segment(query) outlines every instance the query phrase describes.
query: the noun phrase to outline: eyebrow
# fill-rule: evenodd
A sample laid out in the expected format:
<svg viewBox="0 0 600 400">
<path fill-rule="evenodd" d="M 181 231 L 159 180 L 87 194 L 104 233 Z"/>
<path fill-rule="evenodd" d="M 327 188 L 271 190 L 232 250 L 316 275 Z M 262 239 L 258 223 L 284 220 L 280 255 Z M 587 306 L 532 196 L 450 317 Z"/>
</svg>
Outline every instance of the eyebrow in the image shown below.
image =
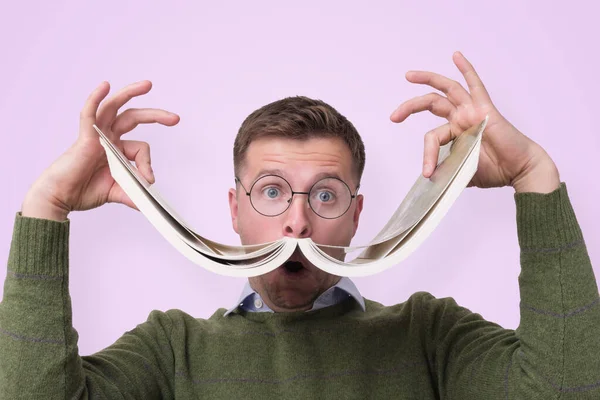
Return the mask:
<svg viewBox="0 0 600 400">
<path fill-rule="evenodd" d="M 279 169 L 261 169 L 255 176 L 252 182 L 255 182 L 257 179 L 266 175 L 278 175 L 282 177 L 287 180 L 289 180 L 287 174 L 283 170 Z M 331 177 L 339 179 L 345 181 L 337 173 L 333 172 L 321 172 L 313 177 L 313 183 L 321 179 Z"/>
</svg>

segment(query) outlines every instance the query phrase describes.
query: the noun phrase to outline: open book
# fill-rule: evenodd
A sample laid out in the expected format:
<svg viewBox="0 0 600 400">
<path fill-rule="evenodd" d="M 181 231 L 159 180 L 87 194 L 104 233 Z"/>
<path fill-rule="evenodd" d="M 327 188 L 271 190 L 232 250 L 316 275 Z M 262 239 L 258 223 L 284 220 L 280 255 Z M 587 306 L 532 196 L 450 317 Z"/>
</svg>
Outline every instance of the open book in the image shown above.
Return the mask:
<svg viewBox="0 0 600 400">
<path fill-rule="evenodd" d="M 100 142 L 106 152 L 111 174 L 115 180 L 143 214 L 152 224 L 176 249 L 193 262 L 209 270 L 222 275 L 248 277 L 264 274 L 277 268 L 292 256 L 296 250 L 300 250 L 305 258 L 318 268 L 337 276 L 361 276 L 372 275 L 399 263 L 417 248 L 433 230 L 471 180 L 477 169 L 483 132 L 488 120 L 487 116 L 482 122 L 468 129 L 447 145 L 441 148 L 437 167 L 430 178 L 424 178 L 421 173 L 412 188 L 382 230 L 367 245 L 347 247 L 330 246 L 313 242 L 309 237 L 300 239 L 285 237 L 273 242 L 246 246 L 225 245 L 209 240 L 193 230 L 167 203 L 114 144 L 94 125 L 100 137 Z M 350 261 L 341 261 L 348 252 L 361 252 Z"/>
</svg>

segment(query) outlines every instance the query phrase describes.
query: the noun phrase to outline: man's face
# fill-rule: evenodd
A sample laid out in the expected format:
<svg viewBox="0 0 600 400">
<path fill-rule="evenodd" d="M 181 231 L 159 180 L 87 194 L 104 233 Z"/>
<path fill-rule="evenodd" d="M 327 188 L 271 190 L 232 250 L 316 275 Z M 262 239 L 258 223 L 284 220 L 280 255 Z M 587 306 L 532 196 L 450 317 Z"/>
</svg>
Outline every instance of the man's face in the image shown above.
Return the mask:
<svg viewBox="0 0 600 400">
<path fill-rule="evenodd" d="M 356 191 L 357 181 L 350 149 L 342 140 L 337 138 L 314 138 L 302 141 L 291 139 L 267 137 L 253 141 L 248 148 L 240 179 L 247 191 L 260 176 L 275 174 L 287 180 L 294 192 L 308 192 L 313 184 L 323 177 L 337 177 L 348 185 L 353 195 Z M 229 199 L 233 228 L 239 234 L 243 245 L 258 244 L 273 241 L 285 236 L 297 238 L 310 238 L 318 244 L 348 246 L 357 229 L 363 200 L 362 194 L 356 197 L 345 214 L 335 219 L 324 219 L 313 212 L 308 203 L 307 195 L 295 194 L 289 208 L 281 215 L 270 217 L 259 214 L 252 206 L 242 187 L 238 185 L 239 190 L 229 189 Z M 297 250 L 290 259 L 297 262 L 286 264 L 266 274 L 248 279 L 252 288 L 259 293 L 268 306 L 277 312 L 309 310 L 318 296 L 339 281 L 340 277 L 322 271 L 307 261 Z M 302 268 L 296 271 L 301 262 Z"/>
</svg>

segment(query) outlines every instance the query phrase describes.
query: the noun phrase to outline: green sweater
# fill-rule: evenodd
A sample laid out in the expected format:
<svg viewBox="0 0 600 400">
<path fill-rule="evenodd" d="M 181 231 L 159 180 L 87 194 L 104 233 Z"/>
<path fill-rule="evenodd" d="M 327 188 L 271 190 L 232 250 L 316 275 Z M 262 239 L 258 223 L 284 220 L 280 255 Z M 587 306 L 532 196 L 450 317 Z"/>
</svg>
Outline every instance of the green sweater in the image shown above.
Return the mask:
<svg viewBox="0 0 600 400">
<path fill-rule="evenodd" d="M 314 312 L 278 313 L 248 313 L 240 311 L 223 318 L 224 309 L 218 309 L 210 319 L 197 319 L 178 310 L 150 313 L 148 320 L 125 334 L 111 346 L 91 356 L 79 356 L 68 287 L 68 246 L 69 224 L 16 216 L 3 300 L 0 304 L 0 399 L 8 399 L 264 399 L 308 399 L 319 398 L 352 399 L 600 399 L 600 310 L 598 289 L 587 251 L 564 184 L 553 193 L 547 194 L 515 194 L 522 271 L 519 278 L 521 301 L 521 320 L 517 331 L 505 329 L 456 304 L 452 298 L 437 299 L 427 293 L 417 292 L 404 303 L 388 307 L 367 299 L 364 313 L 352 299 Z"/>
</svg>

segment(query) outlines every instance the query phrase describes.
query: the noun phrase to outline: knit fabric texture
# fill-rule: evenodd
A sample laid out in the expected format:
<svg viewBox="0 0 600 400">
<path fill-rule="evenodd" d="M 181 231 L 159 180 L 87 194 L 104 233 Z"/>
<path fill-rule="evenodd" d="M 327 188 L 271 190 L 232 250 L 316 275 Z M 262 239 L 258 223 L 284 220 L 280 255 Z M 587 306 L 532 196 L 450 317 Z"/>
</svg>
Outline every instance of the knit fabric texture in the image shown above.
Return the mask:
<svg viewBox="0 0 600 400">
<path fill-rule="evenodd" d="M 388 307 L 367 299 L 364 313 L 354 299 L 311 312 L 275 313 L 255 313 L 238 310 L 225 317 L 221 308 L 208 319 L 197 319 L 179 310 L 152 311 L 147 319 L 107 348 L 87 357 L 78 355 L 77 333 L 73 326 L 68 274 L 69 220 L 62 223 L 16 215 L 3 299 L 0 305 L 0 399 L 433 399 L 600 399 L 600 302 L 597 284 L 581 232 L 567 194 L 565 183 L 550 194 L 515 193 L 519 245 L 521 249 L 520 297 L 520 324 L 516 330 L 505 329 L 460 306 L 451 298 L 437 298 L 425 292 L 417 292 L 403 303 Z"/>
</svg>

